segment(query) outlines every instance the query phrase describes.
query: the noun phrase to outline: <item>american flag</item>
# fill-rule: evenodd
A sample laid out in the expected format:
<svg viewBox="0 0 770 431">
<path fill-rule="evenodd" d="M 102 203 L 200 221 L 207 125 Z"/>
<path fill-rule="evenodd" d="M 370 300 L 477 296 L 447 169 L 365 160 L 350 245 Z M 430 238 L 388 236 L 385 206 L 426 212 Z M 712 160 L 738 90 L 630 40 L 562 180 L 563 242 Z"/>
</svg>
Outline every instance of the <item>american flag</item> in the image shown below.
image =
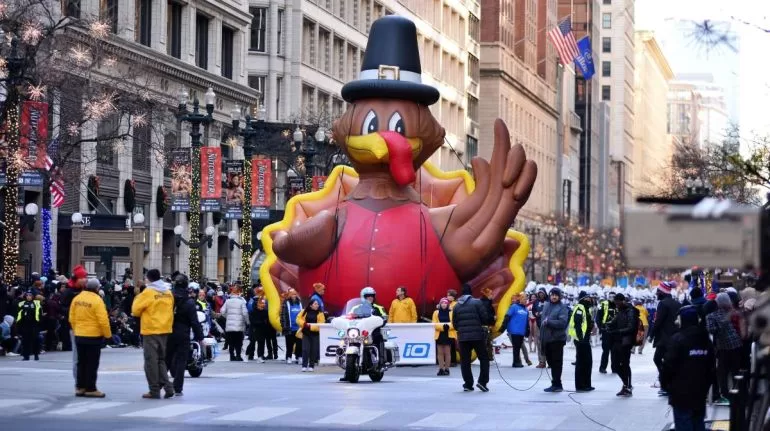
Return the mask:
<svg viewBox="0 0 770 431">
<path fill-rule="evenodd" d="M 57 155 L 59 148 L 59 143 L 58 139 L 54 139 L 49 144 L 45 162 L 45 167 L 51 178 L 50 187 L 51 203 L 54 208 L 58 208 L 62 206 L 64 202 L 66 194 L 64 188 L 64 183 L 62 179 L 61 174 L 58 168 L 54 168 L 54 162 L 50 155 Z"/>
<path fill-rule="evenodd" d="M 558 25 L 548 32 L 548 34 L 552 42 L 555 46 L 559 54 L 562 64 L 565 66 L 572 63 L 576 57 L 580 56 L 575 37 L 571 25 L 571 18 L 567 17 L 558 24 Z"/>
</svg>

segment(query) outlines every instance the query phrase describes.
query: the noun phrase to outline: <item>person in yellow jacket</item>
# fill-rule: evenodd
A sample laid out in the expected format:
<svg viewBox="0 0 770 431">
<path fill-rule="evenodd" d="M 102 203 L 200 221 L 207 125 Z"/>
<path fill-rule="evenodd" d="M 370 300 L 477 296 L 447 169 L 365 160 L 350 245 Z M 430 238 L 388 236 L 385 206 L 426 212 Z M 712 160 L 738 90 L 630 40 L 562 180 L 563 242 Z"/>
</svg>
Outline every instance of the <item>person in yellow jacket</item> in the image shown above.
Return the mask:
<svg viewBox="0 0 770 431">
<path fill-rule="evenodd" d="M 436 340 L 438 361 L 439 368 L 437 376 L 446 376 L 450 375 L 449 367 L 451 366 L 451 346 L 453 346 L 457 337 L 457 333 L 453 325 L 449 299 L 445 297 L 440 300 L 438 308 L 433 314 L 432 318 L 435 328 L 435 332 L 434 339 Z"/>
<path fill-rule="evenodd" d="M 101 286 L 98 279 L 92 278 L 87 281 L 85 290 L 74 298 L 70 306 L 68 318 L 74 335 L 76 348 L 78 352 L 76 375 L 76 396 L 96 398 L 102 398 L 106 395 L 97 389 L 96 384 L 102 346 L 104 340 L 112 337 L 109 320 L 105 304 L 98 292 Z"/>
<path fill-rule="evenodd" d="M 161 386 L 165 391 L 165 398 L 170 398 L 174 396 L 173 387 L 168 377 L 168 372 L 165 361 L 168 337 L 172 332 L 174 300 L 169 284 L 161 280 L 160 273 L 158 269 L 151 269 L 146 273 L 147 286 L 134 300 L 132 306 L 132 315 L 140 319 L 140 332 L 143 338 L 144 364 L 144 369 L 149 388 L 149 392 L 142 395 L 143 398 L 152 399 L 159 399 Z"/>
<path fill-rule="evenodd" d="M 642 354 L 644 346 L 645 346 L 649 329 L 649 315 L 648 311 L 645 307 L 641 300 L 634 300 L 634 307 L 639 311 L 639 317 L 644 328 L 644 337 L 641 343 L 638 347 L 638 354 Z M 631 348 L 631 353 L 635 353 L 636 346 Z"/>
<path fill-rule="evenodd" d="M 302 338 L 302 372 L 314 372 L 314 365 L 320 361 L 320 335 L 319 333 L 320 329 L 318 325 L 325 323 L 325 318 L 324 314 L 321 310 L 320 303 L 317 299 L 312 298 L 304 310 L 300 312 L 296 319 L 296 323 L 300 326 L 299 332 Z"/>
<path fill-rule="evenodd" d="M 392 301 L 389 312 L 388 321 L 390 323 L 417 323 L 417 315 L 416 306 L 413 300 L 406 295 L 406 287 L 401 286 L 397 288 L 396 292 L 397 298 Z"/>
</svg>

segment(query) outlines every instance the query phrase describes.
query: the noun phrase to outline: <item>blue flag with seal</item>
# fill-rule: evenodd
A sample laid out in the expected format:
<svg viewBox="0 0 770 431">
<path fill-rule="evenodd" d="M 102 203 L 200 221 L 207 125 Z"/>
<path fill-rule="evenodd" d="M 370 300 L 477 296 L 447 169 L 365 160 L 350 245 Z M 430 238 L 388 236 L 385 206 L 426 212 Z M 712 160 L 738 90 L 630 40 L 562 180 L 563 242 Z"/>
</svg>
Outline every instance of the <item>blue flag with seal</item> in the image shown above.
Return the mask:
<svg viewBox="0 0 770 431">
<path fill-rule="evenodd" d="M 591 44 L 589 36 L 585 36 L 578 41 L 577 43 L 579 54 L 575 59 L 576 66 L 581 72 L 585 80 L 590 80 L 595 73 L 594 61 L 593 63 Z"/>
</svg>

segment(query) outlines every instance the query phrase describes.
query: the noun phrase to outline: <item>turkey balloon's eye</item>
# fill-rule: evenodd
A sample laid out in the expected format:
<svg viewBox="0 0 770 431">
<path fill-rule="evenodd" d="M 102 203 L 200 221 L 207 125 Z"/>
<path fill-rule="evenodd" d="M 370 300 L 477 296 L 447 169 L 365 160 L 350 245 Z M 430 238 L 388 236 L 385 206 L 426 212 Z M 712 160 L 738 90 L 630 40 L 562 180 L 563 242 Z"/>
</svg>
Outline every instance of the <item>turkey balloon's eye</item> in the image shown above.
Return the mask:
<svg viewBox="0 0 770 431">
<path fill-rule="evenodd" d="M 403 136 L 406 136 L 406 132 L 404 122 L 401 116 L 397 111 L 390 118 L 388 126 L 388 130 L 397 132 Z"/>
<path fill-rule="evenodd" d="M 367 114 L 364 120 L 362 128 L 361 135 L 365 135 L 376 132 L 379 128 L 378 119 L 376 113 L 371 109 Z"/>
</svg>

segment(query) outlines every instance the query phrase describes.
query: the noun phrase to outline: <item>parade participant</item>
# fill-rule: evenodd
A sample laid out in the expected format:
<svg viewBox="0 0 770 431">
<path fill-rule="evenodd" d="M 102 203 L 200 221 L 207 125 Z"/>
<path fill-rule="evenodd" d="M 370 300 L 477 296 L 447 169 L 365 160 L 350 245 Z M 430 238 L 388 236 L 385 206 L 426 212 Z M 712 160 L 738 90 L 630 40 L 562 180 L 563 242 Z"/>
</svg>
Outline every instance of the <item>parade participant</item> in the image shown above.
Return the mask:
<svg viewBox="0 0 770 431">
<path fill-rule="evenodd" d="M 642 354 L 645 345 L 649 330 L 649 317 L 648 312 L 641 299 L 635 299 L 634 302 L 634 306 L 638 312 L 640 320 L 641 325 L 643 326 L 644 332 L 643 336 L 641 340 L 641 344 L 636 345 L 632 348 L 631 353 L 634 354 L 638 346 L 638 351 L 635 353 Z"/>
<path fill-rule="evenodd" d="M 396 297 L 392 302 L 389 311 L 389 317 L 388 321 L 391 323 L 417 323 L 417 312 L 415 304 L 413 300 L 406 295 L 406 287 L 402 286 L 396 289 Z"/>
<path fill-rule="evenodd" d="M 203 340 L 204 336 L 200 322 L 198 321 L 196 307 L 194 300 L 190 298 L 188 277 L 180 273 L 173 280 L 174 312 L 172 332 L 168 339 L 166 362 L 167 366 L 173 377 L 173 388 L 176 396 L 183 396 L 184 376 L 190 351 L 190 334 L 192 330 L 194 340 L 199 342 Z"/>
<path fill-rule="evenodd" d="M 622 397 L 628 397 L 632 396 L 632 388 L 630 361 L 631 349 L 635 342 L 639 322 L 639 318 L 636 309 L 628 305 L 624 294 L 620 293 L 615 296 L 614 300 L 617 311 L 615 318 L 606 324 L 606 330 L 612 338 L 613 358 L 615 362 L 615 368 L 622 382 L 622 388 L 616 395 Z"/>
<path fill-rule="evenodd" d="M 39 360 L 40 347 L 39 338 L 42 311 L 42 307 L 39 300 L 36 300 L 32 289 L 24 293 L 23 302 L 19 303 L 16 319 L 16 324 L 22 339 L 22 351 L 23 361 L 29 361 L 31 355 L 34 355 L 34 361 Z"/>
<path fill-rule="evenodd" d="M 487 331 L 485 327 L 489 319 L 487 311 L 481 301 L 472 297 L 472 291 L 470 285 L 464 284 L 462 290 L 462 296 L 458 299 L 457 304 L 452 311 L 452 322 L 457 331 L 460 349 L 461 371 L 464 383 L 463 387 L 464 391 L 473 391 L 474 378 L 471 368 L 471 351 L 475 352 L 480 364 L 480 374 L 476 385 L 482 392 L 488 392 L 489 370 L 489 359 L 486 344 Z"/>
<path fill-rule="evenodd" d="M 296 337 L 296 333 L 300 328 L 296 321 L 297 317 L 302 310 L 301 301 L 295 289 L 291 288 L 288 293 L 281 310 L 281 321 L 282 331 L 286 341 L 285 352 L 287 364 L 297 363 L 301 356 L 302 344 L 301 340 Z M 294 360 L 291 359 L 292 353 L 294 354 Z"/>
<path fill-rule="evenodd" d="M 680 324 L 680 330 L 671 337 L 663 363 L 663 367 L 660 377 L 662 388 L 668 392 L 669 403 L 673 410 L 675 430 L 705 430 L 706 399 L 711 383 L 711 379 L 705 377 L 714 375 L 715 367 L 714 348 L 708 334 L 699 321 L 699 312 L 696 306 L 685 306 L 678 311 Z"/>
<path fill-rule="evenodd" d="M 616 310 L 614 300 L 615 294 L 614 292 L 610 292 L 607 299 L 602 300 L 599 305 L 598 315 L 596 316 L 597 326 L 599 327 L 602 344 L 602 353 L 600 361 L 599 372 L 603 374 L 607 374 L 607 365 L 610 364 L 612 373 L 616 373 L 618 371 L 613 366 L 614 362 L 610 361 L 610 359 L 612 352 L 612 338 L 606 331 L 606 324 L 615 318 Z"/>
<path fill-rule="evenodd" d="M 528 321 L 529 314 L 523 303 L 526 297 L 522 294 L 513 296 L 513 302 L 507 311 L 500 329 L 506 331 L 511 342 L 513 351 L 513 357 L 512 368 L 522 368 L 521 355 L 521 351 L 525 337 L 530 336 Z"/>
<path fill-rule="evenodd" d="M 569 311 L 567 306 L 561 302 L 562 292 L 558 287 L 552 287 L 549 297 L 550 301 L 544 306 L 541 317 L 541 334 L 542 344 L 548 365 L 551 369 L 552 385 L 544 390 L 546 392 L 563 392 L 563 387 L 561 379 L 563 364 L 563 352 L 567 336 L 566 331 L 569 319 Z"/>
<path fill-rule="evenodd" d="M 301 329 L 302 347 L 302 372 L 314 372 L 314 366 L 320 358 L 319 350 L 320 346 L 319 328 L 318 324 L 325 323 L 325 317 L 321 310 L 320 302 L 316 299 L 311 299 L 306 307 L 297 317 L 296 321 Z"/>
<path fill-rule="evenodd" d="M 590 339 L 594 324 L 590 311 L 591 303 L 591 299 L 585 291 L 580 291 L 578 298 L 578 303 L 574 308 L 569 322 L 568 333 L 574 342 L 576 350 L 575 373 L 575 387 L 577 392 L 589 392 L 595 389 L 591 384 L 592 354 Z"/>
<path fill-rule="evenodd" d="M 169 380 L 166 364 L 166 353 L 168 337 L 172 332 L 173 326 L 173 316 L 174 298 L 169 285 L 161 279 L 159 269 L 150 269 L 146 275 L 147 287 L 133 299 L 131 314 L 140 319 L 140 332 L 143 338 L 144 362 L 144 369 L 150 392 L 143 394 L 141 398 L 152 399 L 159 399 L 161 387 L 165 392 L 165 398 L 170 398 L 174 396 L 173 386 Z"/>
<path fill-rule="evenodd" d="M 676 331 L 676 327 L 675 322 L 681 305 L 671 296 L 672 289 L 676 289 L 676 283 L 669 281 L 662 281 L 657 288 L 656 294 L 659 301 L 657 309 L 655 314 L 655 318 L 649 338 L 653 339 L 653 346 L 656 350 L 653 359 L 659 373 L 662 369 L 664 359 L 667 345 L 669 339 Z M 667 396 L 665 390 L 661 388 L 658 395 Z"/>
<path fill-rule="evenodd" d="M 446 376 L 450 375 L 449 367 L 451 366 L 451 357 L 450 359 L 451 350 L 450 346 L 454 344 L 457 337 L 457 333 L 453 326 L 452 317 L 452 313 L 449 307 L 450 303 L 449 299 L 445 297 L 440 300 L 438 309 L 433 314 L 432 321 L 435 327 L 434 338 L 436 342 L 438 362 L 439 369 L 437 375 L 440 376 Z"/>
<path fill-rule="evenodd" d="M 539 364 L 538 362 L 537 368 L 546 368 L 546 361 L 545 350 L 543 349 L 542 338 L 540 331 L 542 323 L 542 313 L 544 306 L 548 303 L 547 294 L 545 288 L 541 286 L 538 289 L 536 296 L 536 300 L 532 307 L 532 313 L 536 321 L 536 324 L 538 328 L 538 338 L 537 349 Z"/>
<path fill-rule="evenodd" d="M 78 355 L 76 385 L 75 395 L 96 398 L 102 398 L 106 395 L 97 389 L 96 385 L 102 347 L 104 340 L 112 337 L 109 320 L 106 307 L 101 297 L 96 293 L 101 286 L 99 280 L 92 278 L 87 281 L 84 291 L 78 295 L 72 302 L 69 309 L 69 318 L 75 338 Z"/>
<path fill-rule="evenodd" d="M 242 363 L 243 359 L 241 355 L 244 338 L 244 334 L 249 318 L 246 301 L 241 296 L 241 291 L 239 286 L 234 286 L 231 290 L 229 298 L 220 309 L 221 316 L 225 318 L 226 343 L 227 343 L 230 356 L 230 361 L 238 361 Z"/>
</svg>

